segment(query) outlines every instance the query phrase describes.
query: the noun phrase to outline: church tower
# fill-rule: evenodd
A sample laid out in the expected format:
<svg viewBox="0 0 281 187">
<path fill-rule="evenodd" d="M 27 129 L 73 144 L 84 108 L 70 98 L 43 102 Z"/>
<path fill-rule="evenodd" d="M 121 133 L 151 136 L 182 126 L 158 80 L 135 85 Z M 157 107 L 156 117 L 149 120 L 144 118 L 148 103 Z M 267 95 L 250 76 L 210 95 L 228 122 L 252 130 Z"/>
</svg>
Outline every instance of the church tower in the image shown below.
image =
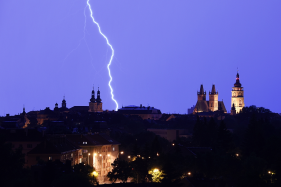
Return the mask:
<svg viewBox="0 0 281 187">
<path fill-rule="evenodd" d="M 236 82 L 232 88 L 231 107 L 232 106 L 233 108 L 233 104 L 234 105 L 236 113 L 239 113 L 245 105 L 244 102 L 244 91 L 242 86 L 241 88 L 241 85 L 239 77 L 239 73 L 237 72 L 236 78 Z"/>
<path fill-rule="evenodd" d="M 92 94 L 89 104 L 89 112 L 103 112 L 102 108 L 102 104 L 100 96 L 100 92 L 98 88 L 97 95 L 97 99 L 95 99 L 95 92 L 93 87 Z"/>
<path fill-rule="evenodd" d="M 63 98 L 61 107 L 64 109 L 66 109 L 66 104 L 65 95 Z"/>
<path fill-rule="evenodd" d="M 99 87 L 97 92 L 97 96 L 96 105 L 97 103 L 96 108 L 96 112 L 103 112 L 102 107 L 102 102 L 101 101 Z"/>
<path fill-rule="evenodd" d="M 198 101 L 202 101 L 200 100 L 206 101 L 206 92 L 204 92 L 203 85 L 202 83 L 200 87 L 200 92 L 197 92 L 198 97 Z"/>
<path fill-rule="evenodd" d="M 209 110 L 213 112 L 218 110 L 218 93 L 215 88 L 215 87 L 214 83 L 212 86 L 212 90 L 213 91 L 209 92 Z"/>
</svg>

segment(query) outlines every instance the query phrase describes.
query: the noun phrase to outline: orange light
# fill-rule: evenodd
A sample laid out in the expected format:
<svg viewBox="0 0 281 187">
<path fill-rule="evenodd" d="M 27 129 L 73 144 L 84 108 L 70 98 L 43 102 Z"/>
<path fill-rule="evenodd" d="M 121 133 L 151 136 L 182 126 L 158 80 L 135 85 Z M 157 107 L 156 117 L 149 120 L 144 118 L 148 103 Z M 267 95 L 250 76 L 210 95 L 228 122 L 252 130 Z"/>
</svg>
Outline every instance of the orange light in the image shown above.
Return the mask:
<svg viewBox="0 0 281 187">
<path fill-rule="evenodd" d="M 191 174 L 191 172 L 188 172 L 189 177 Z"/>
<path fill-rule="evenodd" d="M 124 154 L 124 152 L 122 151 L 119 153 Z"/>
</svg>

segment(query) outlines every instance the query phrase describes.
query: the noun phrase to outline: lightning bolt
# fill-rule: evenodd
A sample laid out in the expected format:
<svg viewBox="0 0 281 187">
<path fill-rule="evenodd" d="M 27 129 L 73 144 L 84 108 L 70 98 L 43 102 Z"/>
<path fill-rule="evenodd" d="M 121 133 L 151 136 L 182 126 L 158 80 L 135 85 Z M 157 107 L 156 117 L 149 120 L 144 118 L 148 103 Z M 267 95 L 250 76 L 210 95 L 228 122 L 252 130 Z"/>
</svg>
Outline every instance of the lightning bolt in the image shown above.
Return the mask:
<svg viewBox="0 0 281 187">
<path fill-rule="evenodd" d="M 114 55 L 114 50 L 111 44 L 110 44 L 108 39 L 102 32 L 98 22 L 96 22 L 93 16 L 93 12 L 91 6 L 89 2 L 89 0 L 87 0 L 87 4 L 89 8 L 90 14 L 91 17 L 93 22 L 97 25 L 99 32 L 104 38 L 105 39 L 107 44 L 110 48 L 112 52 L 109 62 L 107 65 L 107 67 L 110 79 L 108 83 L 109 88 L 110 86 L 111 94 L 111 99 L 115 102 L 116 106 L 116 112 L 118 109 L 118 103 L 114 98 L 113 89 L 111 85 L 112 79 L 110 68 L 110 66 L 112 62 Z"/>
</svg>

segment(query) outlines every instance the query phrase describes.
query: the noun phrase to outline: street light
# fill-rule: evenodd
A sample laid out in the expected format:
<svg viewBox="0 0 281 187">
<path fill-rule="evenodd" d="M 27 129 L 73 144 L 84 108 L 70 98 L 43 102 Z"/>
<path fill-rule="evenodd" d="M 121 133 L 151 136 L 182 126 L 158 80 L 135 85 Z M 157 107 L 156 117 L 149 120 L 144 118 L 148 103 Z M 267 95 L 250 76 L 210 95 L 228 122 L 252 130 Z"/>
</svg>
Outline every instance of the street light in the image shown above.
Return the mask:
<svg viewBox="0 0 281 187">
<path fill-rule="evenodd" d="M 96 177 L 98 176 L 98 172 L 94 171 L 92 174 Z"/>
<path fill-rule="evenodd" d="M 94 158 L 98 155 L 96 153 L 92 154 L 94 155 L 93 158 L 93 167 L 95 167 L 96 163 L 96 158 Z"/>
<path fill-rule="evenodd" d="M 123 150 L 122 152 L 121 150 L 120 154 L 124 154 Z"/>
<path fill-rule="evenodd" d="M 161 182 L 161 181 L 164 177 L 163 178 L 163 173 L 157 168 L 154 169 L 149 171 L 149 174 L 153 175 L 152 176 L 152 180 L 153 182 L 157 182 L 157 183 Z"/>
<path fill-rule="evenodd" d="M 88 166 L 89 164 L 89 157 L 90 153 L 88 153 Z"/>
<path fill-rule="evenodd" d="M 102 157 L 102 161 L 101 166 L 102 164 L 101 176 L 103 173 L 103 158 L 102 154 L 98 155 Z"/>
</svg>

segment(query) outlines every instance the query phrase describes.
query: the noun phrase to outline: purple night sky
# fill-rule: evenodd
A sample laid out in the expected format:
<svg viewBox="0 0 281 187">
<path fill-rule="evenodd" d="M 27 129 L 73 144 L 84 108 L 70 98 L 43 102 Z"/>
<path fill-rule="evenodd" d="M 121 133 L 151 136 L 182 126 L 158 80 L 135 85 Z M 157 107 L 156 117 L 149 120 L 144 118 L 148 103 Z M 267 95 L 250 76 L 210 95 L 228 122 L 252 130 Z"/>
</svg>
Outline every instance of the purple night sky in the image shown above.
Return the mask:
<svg viewBox="0 0 281 187">
<path fill-rule="evenodd" d="M 94 16 L 115 50 L 115 55 L 111 67 L 115 97 L 120 107 L 130 105 L 149 105 L 159 109 L 165 113 L 187 113 L 187 109 L 196 104 L 197 98 L 197 92 L 203 83 L 205 91 L 209 92 L 214 82 L 219 93 L 219 100 L 223 100 L 229 112 L 231 105 L 231 93 L 238 66 L 240 75 L 240 79 L 245 91 L 245 106 L 255 105 L 268 108 L 274 112 L 281 112 L 280 105 L 281 101 L 280 92 L 281 32 L 281 0 L 237 0 L 233 1 L 217 0 L 143 0 L 139 1 L 125 0 L 90 0 L 94 12 Z M 109 76 L 106 68 L 111 52 L 104 39 L 99 33 L 97 27 L 90 19 L 90 13 L 86 4 L 86 0 L 50 0 L 46 1 L 30 0 L 0 0 L 0 83 L 1 87 L 0 98 L 0 117 L 8 113 L 13 115 L 21 112 L 24 104 L 27 111 L 44 109 L 46 107 L 54 108 L 56 101 L 60 107 L 64 94 L 69 108 L 73 106 L 87 106 L 90 100 L 93 85 L 100 88 L 104 109 L 115 110 L 115 104 L 111 99 L 110 90 L 108 86 Z M 86 16 L 85 37 L 84 32 L 85 15 Z"/>
</svg>

